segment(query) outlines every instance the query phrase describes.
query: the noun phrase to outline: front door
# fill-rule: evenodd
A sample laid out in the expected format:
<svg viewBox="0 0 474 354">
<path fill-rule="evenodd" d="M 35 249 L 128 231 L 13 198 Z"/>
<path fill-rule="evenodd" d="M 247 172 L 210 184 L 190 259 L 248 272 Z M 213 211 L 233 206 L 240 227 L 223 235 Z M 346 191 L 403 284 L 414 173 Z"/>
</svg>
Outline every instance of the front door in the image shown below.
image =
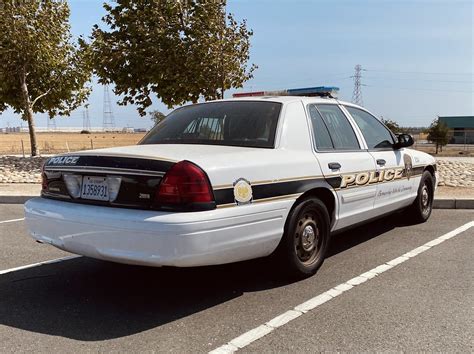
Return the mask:
<svg viewBox="0 0 474 354">
<path fill-rule="evenodd" d="M 376 118 L 369 113 L 356 107 L 346 106 L 346 108 L 356 123 L 364 137 L 369 153 L 372 155 L 375 162 L 378 176 L 377 191 L 374 207 L 377 214 L 382 214 L 409 205 L 416 198 L 417 188 L 419 182 L 419 178 L 413 178 L 411 173 L 413 164 L 410 154 L 404 149 L 393 149 L 395 141 L 392 133 Z"/>
<path fill-rule="evenodd" d="M 308 108 L 312 129 L 315 151 L 321 169 L 328 183 L 335 189 L 338 200 L 337 221 L 333 229 L 339 229 L 363 221 L 372 217 L 374 212 L 374 200 L 377 190 L 377 186 L 367 183 L 376 169 L 374 160 L 371 154 L 361 148 L 360 142 L 351 124 L 337 104 L 310 104 Z"/>
</svg>

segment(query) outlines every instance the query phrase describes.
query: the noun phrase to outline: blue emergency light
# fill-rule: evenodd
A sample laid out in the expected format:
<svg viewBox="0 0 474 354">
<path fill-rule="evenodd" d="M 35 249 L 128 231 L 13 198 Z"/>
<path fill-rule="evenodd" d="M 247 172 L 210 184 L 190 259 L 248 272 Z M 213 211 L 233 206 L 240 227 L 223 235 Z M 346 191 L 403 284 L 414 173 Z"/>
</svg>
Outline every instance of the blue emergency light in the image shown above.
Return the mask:
<svg viewBox="0 0 474 354">
<path fill-rule="evenodd" d="M 241 93 L 237 93 L 233 94 L 233 98 L 244 97 L 267 96 L 301 96 L 312 97 L 316 96 L 321 97 L 337 98 L 339 87 L 332 87 L 320 86 L 318 87 L 310 87 L 306 88 L 290 89 L 271 91 L 258 91 Z"/>
</svg>

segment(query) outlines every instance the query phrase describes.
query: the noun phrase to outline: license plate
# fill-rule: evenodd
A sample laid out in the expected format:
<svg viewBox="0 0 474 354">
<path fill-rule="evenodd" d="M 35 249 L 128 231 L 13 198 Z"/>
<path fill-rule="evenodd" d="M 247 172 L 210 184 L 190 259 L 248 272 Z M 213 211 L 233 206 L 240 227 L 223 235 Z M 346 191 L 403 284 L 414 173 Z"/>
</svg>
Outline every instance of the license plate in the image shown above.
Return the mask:
<svg viewBox="0 0 474 354">
<path fill-rule="evenodd" d="M 109 195 L 107 179 L 106 177 L 83 176 L 83 180 L 81 194 L 81 198 L 85 199 L 103 201 L 109 201 Z"/>
</svg>

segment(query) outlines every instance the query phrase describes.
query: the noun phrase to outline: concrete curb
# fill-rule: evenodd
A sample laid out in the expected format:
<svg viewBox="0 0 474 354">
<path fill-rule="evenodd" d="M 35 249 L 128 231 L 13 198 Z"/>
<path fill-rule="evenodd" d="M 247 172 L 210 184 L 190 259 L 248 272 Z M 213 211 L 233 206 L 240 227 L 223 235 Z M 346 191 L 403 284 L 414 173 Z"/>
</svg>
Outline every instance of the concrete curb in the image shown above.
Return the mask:
<svg viewBox="0 0 474 354">
<path fill-rule="evenodd" d="M 474 209 L 474 199 L 456 198 L 442 198 L 438 199 L 434 199 L 433 204 L 433 208 L 436 209 Z"/>
<path fill-rule="evenodd" d="M 39 196 L 37 195 L 24 196 L 18 195 L 8 195 L 4 196 L 0 195 L 0 204 L 23 204 L 28 200 L 34 198 Z"/>
<path fill-rule="evenodd" d="M 440 198 L 434 200 L 433 205 L 433 209 L 474 209 L 474 199 L 460 198 Z M 0 195 L 0 204 L 24 204 L 28 200 L 35 197 L 38 197 L 38 195 L 34 195 L 26 196 L 18 195 L 4 196 Z"/>
</svg>

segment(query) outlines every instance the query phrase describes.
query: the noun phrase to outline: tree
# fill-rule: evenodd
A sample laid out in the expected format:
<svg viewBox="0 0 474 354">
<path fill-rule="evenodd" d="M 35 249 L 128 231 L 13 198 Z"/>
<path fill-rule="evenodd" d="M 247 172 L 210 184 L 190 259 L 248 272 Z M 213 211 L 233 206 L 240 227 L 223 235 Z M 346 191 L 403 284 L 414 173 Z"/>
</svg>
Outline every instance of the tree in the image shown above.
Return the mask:
<svg viewBox="0 0 474 354">
<path fill-rule="evenodd" d="M 381 118 L 382 122 L 395 134 L 399 134 L 402 133 L 402 129 L 397 122 L 393 121 L 393 120 Z"/>
<path fill-rule="evenodd" d="M 28 123 L 31 145 L 31 155 L 35 157 L 38 153 L 35 130 L 34 113 L 48 113 L 51 118 L 56 115 L 67 115 L 85 101 L 90 91 L 90 87 L 85 86 L 91 76 L 91 71 L 85 60 L 85 51 L 88 47 L 84 42 L 82 50 L 71 41 L 70 28 L 68 21 L 69 15 L 69 8 L 66 2 L 59 0 L 31 0 L 27 1 L 11 0 L 3 0 L 0 9 L 0 112 L 10 107 L 24 118 Z"/>
<path fill-rule="evenodd" d="M 243 83 L 251 78 L 256 66 L 247 67 L 252 31 L 247 29 L 246 22 L 238 23 L 231 14 L 226 14 L 225 8 L 226 2 L 221 0 L 211 1 L 204 0 L 186 1 L 174 1 L 150 0 L 145 2 L 137 0 L 117 0 L 115 6 L 104 4 L 107 14 L 102 19 L 110 30 L 102 29 L 94 25 L 92 36 L 92 59 L 95 71 L 101 83 L 115 83 L 114 93 L 123 97 L 119 104 L 137 104 L 140 115 L 145 115 L 145 111 L 152 103 L 150 95 L 154 94 L 169 107 L 189 102 L 197 102 L 199 98 L 212 99 L 223 97 L 224 91 L 232 87 L 242 87 Z"/>
<path fill-rule="evenodd" d="M 443 146 L 447 145 L 450 139 L 450 133 L 449 129 L 446 124 L 442 122 L 437 118 L 432 123 L 428 129 L 428 135 L 427 140 L 434 143 L 436 147 L 436 155 L 439 148 L 441 152 Z"/>
<path fill-rule="evenodd" d="M 161 112 L 157 110 L 155 110 L 149 113 L 149 115 L 151 116 L 151 120 L 155 123 L 153 124 L 156 125 L 160 123 L 166 116 L 166 115 Z"/>
</svg>

